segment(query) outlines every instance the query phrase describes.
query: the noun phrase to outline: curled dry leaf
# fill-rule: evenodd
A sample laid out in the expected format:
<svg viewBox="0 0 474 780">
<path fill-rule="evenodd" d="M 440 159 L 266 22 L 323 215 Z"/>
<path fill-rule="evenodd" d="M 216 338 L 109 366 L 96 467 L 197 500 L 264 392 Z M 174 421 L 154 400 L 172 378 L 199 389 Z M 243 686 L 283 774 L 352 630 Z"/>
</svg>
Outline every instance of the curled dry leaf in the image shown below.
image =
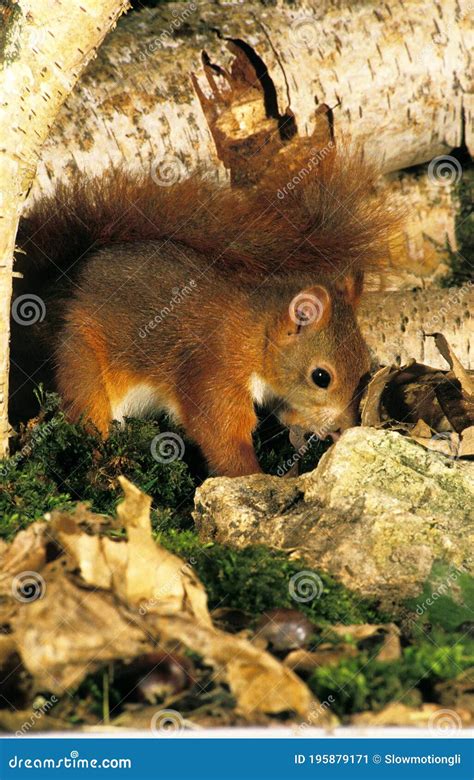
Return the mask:
<svg viewBox="0 0 474 780">
<path fill-rule="evenodd" d="M 377 427 L 382 423 L 380 406 L 382 395 L 389 381 L 397 374 L 400 369 L 395 369 L 391 366 L 387 366 L 379 369 L 371 379 L 367 387 L 367 393 L 363 404 L 361 413 L 362 419 L 362 425 L 368 427 Z"/>
<path fill-rule="evenodd" d="M 462 457 L 474 456 L 474 425 L 463 430 L 461 435 L 460 440 L 458 455 Z"/>
<path fill-rule="evenodd" d="M 463 366 L 453 351 L 444 335 L 438 332 L 430 335 L 435 339 L 435 343 L 439 351 L 448 363 L 453 372 L 460 383 L 463 391 L 468 397 L 474 400 L 474 378 Z"/>
<path fill-rule="evenodd" d="M 451 371 L 441 371 L 412 360 L 402 367 L 386 366 L 376 371 L 368 384 L 361 406 L 361 422 L 363 426 L 396 430 L 407 434 L 421 445 L 451 457 L 467 457 L 473 454 L 474 447 L 473 436 L 469 429 L 474 427 L 474 373 L 466 370 L 457 359 L 444 336 L 438 333 L 434 335 L 438 348 L 449 364 Z"/>
<path fill-rule="evenodd" d="M 324 666 L 331 666 L 338 665 L 342 660 L 357 656 L 358 652 L 355 647 L 347 644 L 343 644 L 337 647 L 333 646 L 321 647 L 312 652 L 301 650 L 294 650 L 287 655 L 284 661 L 285 666 L 300 672 L 310 672 L 319 667 Z"/>
<path fill-rule="evenodd" d="M 46 524 L 38 522 L 17 534 L 10 545 L 5 545 L 0 552 L 0 596 L 12 596 L 12 589 L 15 577 L 25 572 L 36 572 L 44 565 L 46 558 L 47 530 Z"/>
<path fill-rule="evenodd" d="M 270 655 L 243 639 L 214 628 L 207 607 L 206 591 L 189 564 L 168 552 L 153 540 L 150 519 L 151 500 L 124 478 L 120 478 L 125 498 L 118 508 L 118 518 L 125 528 L 127 538 L 113 539 L 98 532 L 92 512 L 87 524 L 87 512 L 83 506 L 73 513 L 58 511 L 51 513 L 49 524 L 35 523 L 22 533 L 3 551 L 2 618 L 10 630 L 8 646 L 0 648 L 5 660 L 16 651 L 40 689 L 60 693 L 74 686 L 105 663 L 116 660 L 127 661 L 156 651 L 158 645 L 174 648 L 180 644 L 200 654 L 229 686 L 237 701 L 238 709 L 247 716 L 260 712 L 271 713 L 293 710 L 304 716 L 313 700 L 310 690 L 295 674 Z M 42 584 L 40 590 L 27 599 L 14 598 L 11 578 L 24 569 L 32 570 Z M 46 545 L 54 548 L 53 560 L 47 562 Z M 87 533 L 82 530 L 85 522 L 88 528 Z"/>
</svg>

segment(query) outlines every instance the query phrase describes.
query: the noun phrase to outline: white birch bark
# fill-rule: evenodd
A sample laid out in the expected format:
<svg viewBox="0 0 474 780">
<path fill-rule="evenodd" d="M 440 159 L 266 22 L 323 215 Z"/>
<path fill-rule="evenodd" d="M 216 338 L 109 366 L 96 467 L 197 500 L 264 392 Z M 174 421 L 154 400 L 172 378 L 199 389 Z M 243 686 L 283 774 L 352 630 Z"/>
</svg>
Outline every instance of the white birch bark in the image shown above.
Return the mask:
<svg viewBox="0 0 474 780">
<path fill-rule="evenodd" d="M 22 0 L 18 3 L 4 3 L 0 8 L 0 21 L 2 25 L 2 50 L 0 54 L 0 303 L 0 457 L 8 450 L 8 414 L 9 327 L 13 253 L 18 222 L 24 201 L 35 175 L 40 149 L 51 128 L 57 113 L 81 72 L 96 52 L 105 35 L 128 5 L 127 0 L 58 0 L 52 3 L 47 0 Z"/>
</svg>

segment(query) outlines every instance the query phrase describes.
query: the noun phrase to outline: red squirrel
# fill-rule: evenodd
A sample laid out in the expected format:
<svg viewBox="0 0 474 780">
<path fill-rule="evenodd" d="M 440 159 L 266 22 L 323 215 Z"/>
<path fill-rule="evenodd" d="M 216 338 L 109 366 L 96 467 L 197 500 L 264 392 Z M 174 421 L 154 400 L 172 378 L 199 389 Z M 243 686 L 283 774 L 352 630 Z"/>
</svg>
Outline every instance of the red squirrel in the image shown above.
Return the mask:
<svg viewBox="0 0 474 780">
<path fill-rule="evenodd" d="M 16 295 L 34 292 L 45 301 L 46 314 L 42 322 L 22 330 L 22 339 L 37 337 L 52 346 L 56 386 L 70 419 L 88 418 L 105 437 L 111 422 L 165 410 L 200 447 L 213 474 L 235 476 L 261 472 L 251 440 L 257 421 L 254 404 L 269 404 L 284 423 L 323 436 L 336 434 L 357 422 L 357 390 L 369 367 L 369 354 L 354 317 L 365 272 L 383 257 L 394 218 L 382 197 L 373 194 L 374 171 L 356 156 L 340 155 L 288 188 L 295 169 L 274 171 L 255 187 L 241 192 L 196 176 L 170 187 L 158 187 L 150 176 L 114 170 L 97 177 L 58 185 L 53 195 L 38 199 L 21 223 L 18 242 L 22 250 L 16 263 L 25 278 L 17 284 Z"/>
</svg>

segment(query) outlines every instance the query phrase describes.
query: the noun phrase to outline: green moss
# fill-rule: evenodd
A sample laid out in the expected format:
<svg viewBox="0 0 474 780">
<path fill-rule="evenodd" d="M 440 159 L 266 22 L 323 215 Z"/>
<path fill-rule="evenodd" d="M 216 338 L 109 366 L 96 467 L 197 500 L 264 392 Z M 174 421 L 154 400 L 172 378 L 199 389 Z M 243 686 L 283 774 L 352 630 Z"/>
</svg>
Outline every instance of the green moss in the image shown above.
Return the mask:
<svg viewBox="0 0 474 780">
<path fill-rule="evenodd" d="M 23 13 L 19 3 L 12 0 L 2 0 L 1 5 L 1 12 L 2 23 L 0 26 L 0 63 L 8 65 L 17 59 L 19 55 L 19 34 L 21 29 Z"/>
<path fill-rule="evenodd" d="M 405 648 L 400 659 L 393 662 L 381 662 L 376 660 L 367 652 L 362 652 L 359 656 L 342 661 L 338 666 L 323 666 L 314 671 L 309 680 L 310 687 L 323 702 L 332 696 L 334 713 L 341 717 L 357 712 L 369 710 L 378 711 L 393 700 L 415 705 L 423 699 L 432 702 L 437 702 L 436 684 L 444 680 L 453 679 L 463 671 L 474 665 L 474 641 L 459 634 L 449 634 L 439 630 L 413 645 Z"/>
<path fill-rule="evenodd" d="M 409 600 L 406 605 L 416 616 L 415 620 L 420 630 L 427 624 L 438 626 L 449 631 L 454 630 L 463 623 L 474 620 L 474 578 L 463 568 L 436 561 L 433 565 L 432 569 L 420 595 L 416 598 Z"/>
<path fill-rule="evenodd" d="M 289 590 L 291 578 L 303 571 L 310 571 L 302 562 L 290 561 L 284 553 L 270 550 L 264 547 L 250 547 L 240 550 L 213 543 L 202 544 L 193 531 L 173 531 L 158 535 L 159 541 L 168 549 L 191 563 L 207 590 L 210 609 L 220 606 L 233 607 L 255 615 L 277 607 L 300 609 L 317 623 L 335 622 L 356 623 L 383 619 L 377 612 L 374 603 L 357 597 L 331 577 L 321 572 L 314 572 L 317 578 L 317 597 L 306 603 L 293 601 Z"/>
<path fill-rule="evenodd" d="M 160 432 L 160 422 L 131 420 L 124 426 L 113 425 L 106 441 L 80 424 L 70 424 L 60 410 L 57 396 L 49 395 L 42 398 L 42 410 L 37 422 L 21 432 L 11 458 L 0 462 L 0 536 L 9 537 L 51 509 L 67 506 L 76 501 L 87 501 L 96 512 L 113 514 L 117 503 L 123 495 L 116 478 L 122 473 L 153 498 L 153 522 L 156 529 L 191 525 L 190 511 L 195 487 L 195 483 L 185 462 L 179 459 L 169 463 L 157 461 L 152 454 L 152 442 Z M 161 423 L 161 431 L 167 431 L 168 427 Z"/>
</svg>

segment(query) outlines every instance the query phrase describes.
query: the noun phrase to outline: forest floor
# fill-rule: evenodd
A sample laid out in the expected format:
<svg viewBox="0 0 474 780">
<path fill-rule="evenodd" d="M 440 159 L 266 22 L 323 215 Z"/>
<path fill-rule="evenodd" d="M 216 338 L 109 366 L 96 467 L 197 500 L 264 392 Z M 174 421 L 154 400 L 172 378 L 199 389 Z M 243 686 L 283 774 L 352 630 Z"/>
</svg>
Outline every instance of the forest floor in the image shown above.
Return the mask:
<svg viewBox="0 0 474 780">
<path fill-rule="evenodd" d="M 151 444 L 160 431 L 169 431 L 168 421 L 129 421 L 125 427 L 114 426 L 107 441 L 65 420 L 54 395 L 43 396 L 40 416 L 21 431 L 12 456 L 0 466 L 0 535 L 7 541 L 49 511 L 73 508 L 77 502 L 87 502 L 93 511 L 112 516 L 122 494 L 116 478 L 123 474 L 152 498 L 152 524 L 155 541 L 191 564 L 206 590 L 209 609 L 216 624 L 230 632 L 241 633 L 264 644 L 280 661 L 297 648 L 311 652 L 316 662 L 298 672 L 321 702 L 329 702 L 331 713 L 343 723 L 357 722 L 357 714 L 366 713 L 366 719 L 383 723 L 386 705 L 402 707 L 394 716 L 405 723 L 427 703 L 463 712 L 472 699 L 474 659 L 474 620 L 467 620 L 470 610 L 459 612 L 459 625 L 453 625 L 453 601 L 445 595 L 414 621 L 409 603 L 404 611 L 389 615 L 376 603 L 351 592 L 322 571 L 309 570 L 304 560 L 290 560 L 286 554 L 263 547 L 250 547 L 241 550 L 199 540 L 192 518 L 194 490 L 201 480 L 202 466 L 193 447 L 186 447 L 185 458 L 163 463 L 152 456 Z M 187 721 L 216 725 L 241 724 L 247 722 L 235 711 L 235 700 L 226 685 L 215 681 L 198 653 L 188 649 L 170 660 L 145 657 L 135 666 L 133 679 L 112 663 L 86 677 L 38 722 L 38 729 L 53 726 L 74 727 L 112 722 L 119 716 L 124 725 L 137 721 L 137 705 L 166 706 L 172 693 L 174 706 Z M 49 699 L 50 692 L 31 689 L 29 675 L 23 668 L 9 679 L 9 695 L 0 706 L 0 723 L 5 728 L 20 728 L 11 715 L 18 708 L 23 719 L 25 710 Z M 292 451 L 285 432 L 269 421 L 259 432 L 255 445 L 265 469 L 273 474 Z M 294 605 L 289 586 L 291 579 L 300 572 L 313 571 L 321 584 L 322 597 Z M 328 443 L 319 443 L 304 457 L 303 470 L 314 467 Z M 160 683 L 151 695 L 145 680 L 158 669 Z M 465 580 L 466 596 L 473 602 L 470 581 Z M 185 680 L 176 677 L 176 668 L 186 668 Z M 395 644 L 387 655 L 387 641 L 396 636 Z M 269 723 L 270 719 L 256 716 L 252 723 Z M 279 723 L 293 717 L 289 714 L 279 716 Z M 115 527 L 110 533 L 116 536 L 124 531 Z"/>
</svg>

